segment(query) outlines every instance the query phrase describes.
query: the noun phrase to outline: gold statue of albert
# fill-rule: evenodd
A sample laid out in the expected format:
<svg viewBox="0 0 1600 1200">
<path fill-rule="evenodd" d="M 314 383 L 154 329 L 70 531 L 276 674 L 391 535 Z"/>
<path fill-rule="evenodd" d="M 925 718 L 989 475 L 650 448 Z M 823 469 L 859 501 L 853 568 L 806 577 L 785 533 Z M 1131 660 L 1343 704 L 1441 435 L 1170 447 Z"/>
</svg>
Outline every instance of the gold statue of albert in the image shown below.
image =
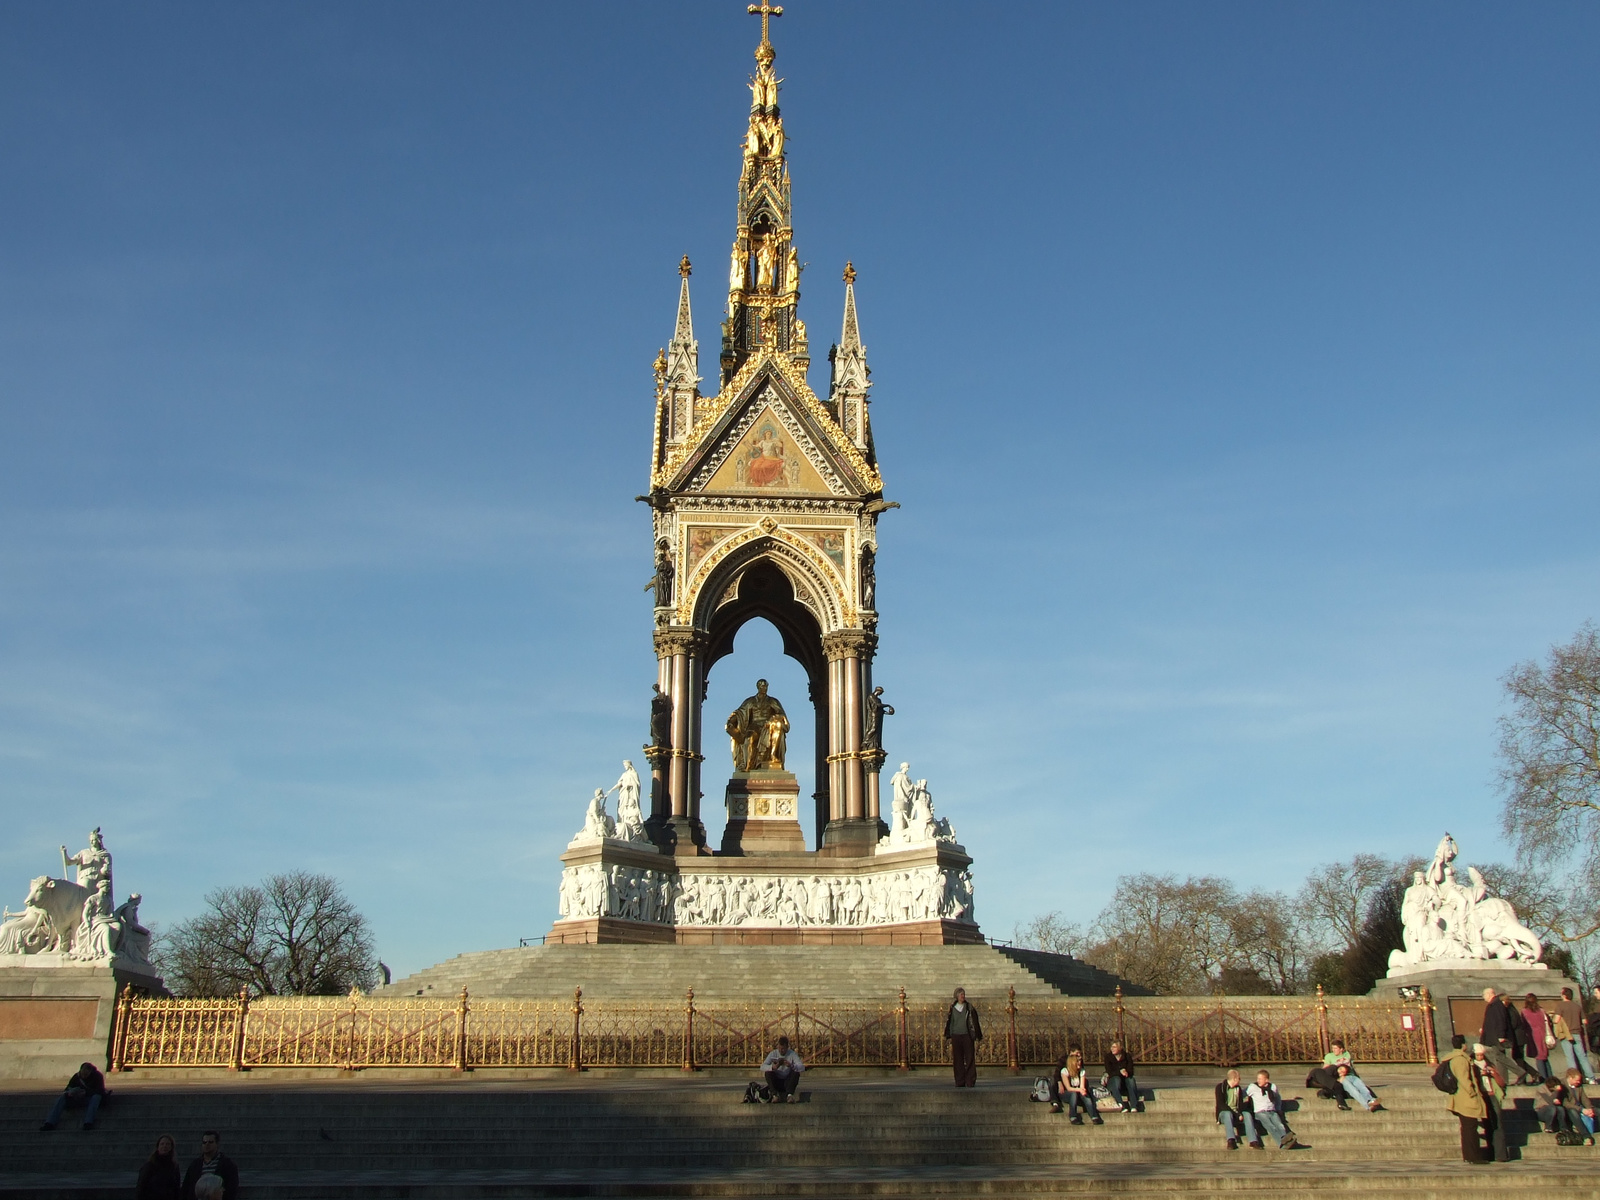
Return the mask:
<svg viewBox="0 0 1600 1200">
<path fill-rule="evenodd" d="M 776 698 L 768 696 L 768 681 L 762 679 L 757 681 L 757 693 L 745 700 L 730 716 L 725 727 L 732 741 L 732 756 L 735 770 L 741 772 L 760 770 L 783 770 L 786 751 L 786 734 L 791 726 L 782 705 Z"/>
</svg>

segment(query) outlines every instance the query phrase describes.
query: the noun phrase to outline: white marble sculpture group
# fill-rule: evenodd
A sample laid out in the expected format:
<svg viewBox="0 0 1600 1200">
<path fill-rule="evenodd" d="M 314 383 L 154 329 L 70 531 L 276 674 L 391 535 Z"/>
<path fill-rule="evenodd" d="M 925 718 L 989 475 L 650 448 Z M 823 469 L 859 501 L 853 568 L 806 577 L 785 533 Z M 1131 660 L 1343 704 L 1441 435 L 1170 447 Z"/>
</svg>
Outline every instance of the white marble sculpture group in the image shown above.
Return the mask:
<svg viewBox="0 0 1600 1200">
<path fill-rule="evenodd" d="M 23 911 L 15 915 L 5 908 L 0 926 L 0 955 L 31 955 L 54 954 L 68 960 L 99 963 L 117 959 L 139 966 L 149 966 L 150 931 L 139 923 L 138 909 L 142 896 L 133 892 L 121 906 L 112 907 L 112 858 L 103 841 L 99 826 L 89 834 L 90 846 L 70 857 L 62 845 L 63 875 L 76 866 L 77 882 L 43 875 L 32 880 Z"/>
<path fill-rule="evenodd" d="M 943 918 L 964 923 L 974 923 L 971 872 L 930 866 L 846 876 L 725 875 L 708 873 L 670 874 L 649 869 L 591 863 L 564 868 L 560 891 L 560 914 L 563 919 L 606 917 L 665 924 L 712 926 L 767 925 L 784 927 L 872 925 Z"/>
<path fill-rule="evenodd" d="M 636 843 L 648 843 L 649 839 L 645 831 L 640 801 L 641 779 L 630 760 L 624 760 L 622 774 L 611 789 L 596 789 L 588 802 L 583 826 L 568 845 L 574 846 L 610 839 Z M 617 818 L 613 820 L 606 809 L 610 792 L 618 792 Z"/>
<path fill-rule="evenodd" d="M 1430 963 L 1501 961 L 1525 966 L 1537 963 L 1543 951 L 1538 936 L 1519 922 L 1509 901 L 1487 896 L 1487 885 L 1475 867 L 1467 867 L 1470 885 L 1459 882 L 1452 864 L 1459 852 L 1453 838 L 1446 832 L 1426 870 L 1417 872 L 1403 899 L 1402 914 L 1405 948 L 1390 953 L 1390 976 Z"/>
<path fill-rule="evenodd" d="M 879 840 L 879 849 L 895 849 L 938 841 L 952 843 L 957 841 L 955 829 L 947 818 L 935 818 L 926 778 L 912 782 L 909 775 L 909 763 L 902 762 L 897 772 L 891 777 L 892 801 L 890 832 Z"/>
</svg>

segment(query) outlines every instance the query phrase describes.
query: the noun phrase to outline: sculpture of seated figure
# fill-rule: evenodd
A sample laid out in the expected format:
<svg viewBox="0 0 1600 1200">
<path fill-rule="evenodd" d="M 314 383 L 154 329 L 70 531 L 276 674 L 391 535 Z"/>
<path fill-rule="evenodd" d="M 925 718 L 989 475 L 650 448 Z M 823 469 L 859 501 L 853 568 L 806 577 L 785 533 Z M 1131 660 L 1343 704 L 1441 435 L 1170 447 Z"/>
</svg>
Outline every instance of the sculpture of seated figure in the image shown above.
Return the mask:
<svg viewBox="0 0 1600 1200">
<path fill-rule="evenodd" d="M 586 810 L 584 826 L 573 838 L 573 842 L 582 842 L 595 841 L 614 836 L 615 826 L 607 811 L 607 794 L 605 790 L 596 788 Z"/>
</svg>

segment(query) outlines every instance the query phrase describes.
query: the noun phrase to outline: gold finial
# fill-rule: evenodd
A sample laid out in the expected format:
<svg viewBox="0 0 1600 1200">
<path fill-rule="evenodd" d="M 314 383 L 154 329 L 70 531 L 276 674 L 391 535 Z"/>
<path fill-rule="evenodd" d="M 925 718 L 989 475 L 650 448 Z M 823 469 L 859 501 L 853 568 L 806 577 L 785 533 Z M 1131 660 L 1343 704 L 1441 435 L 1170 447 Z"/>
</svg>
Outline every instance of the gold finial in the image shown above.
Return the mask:
<svg viewBox="0 0 1600 1200">
<path fill-rule="evenodd" d="M 687 278 L 692 274 L 692 270 L 690 260 L 688 256 L 684 255 L 679 266 L 679 271 L 680 277 Z"/>
<path fill-rule="evenodd" d="M 658 356 L 653 365 L 653 369 L 656 376 L 660 377 L 665 375 L 667 368 L 667 360 L 663 349 L 658 351 Z"/>
<path fill-rule="evenodd" d="M 761 5 L 749 4 L 748 13 L 752 15 L 760 14 L 762 21 L 762 34 L 761 43 L 763 47 L 770 46 L 769 29 L 769 17 L 781 16 L 783 12 L 782 6 L 770 6 L 766 0 L 762 0 Z"/>
<path fill-rule="evenodd" d="M 857 275 L 852 263 L 848 261 L 843 274 L 843 281 L 849 284 L 853 284 L 856 279 Z"/>
</svg>

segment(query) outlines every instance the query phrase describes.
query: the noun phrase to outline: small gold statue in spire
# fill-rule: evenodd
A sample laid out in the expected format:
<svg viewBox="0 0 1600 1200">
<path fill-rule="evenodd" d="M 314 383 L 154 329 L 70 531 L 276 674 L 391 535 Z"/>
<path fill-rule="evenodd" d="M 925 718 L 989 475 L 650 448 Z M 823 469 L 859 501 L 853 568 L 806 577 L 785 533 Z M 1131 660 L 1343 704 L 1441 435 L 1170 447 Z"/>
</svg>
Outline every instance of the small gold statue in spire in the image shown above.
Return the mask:
<svg viewBox="0 0 1600 1200">
<path fill-rule="evenodd" d="M 692 270 L 690 260 L 688 256 L 684 255 L 679 266 L 679 273 L 681 278 L 688 278 L 692 274 Z"/>
<path fill-rule="evenodd" d="M 849 284 L 853 284 L 856 279 L 857 275 L 852 262 L 848 261 L 843 274 L 843 281 Z"/>
<path fill-rule="evenodd" d="M 667 369 L 667 360 L 664 352 L 664 348 L 658 351 L 658 356 L 653 365 L 653 370 L 659 382 L 665 376 Z"/>
</svg>

